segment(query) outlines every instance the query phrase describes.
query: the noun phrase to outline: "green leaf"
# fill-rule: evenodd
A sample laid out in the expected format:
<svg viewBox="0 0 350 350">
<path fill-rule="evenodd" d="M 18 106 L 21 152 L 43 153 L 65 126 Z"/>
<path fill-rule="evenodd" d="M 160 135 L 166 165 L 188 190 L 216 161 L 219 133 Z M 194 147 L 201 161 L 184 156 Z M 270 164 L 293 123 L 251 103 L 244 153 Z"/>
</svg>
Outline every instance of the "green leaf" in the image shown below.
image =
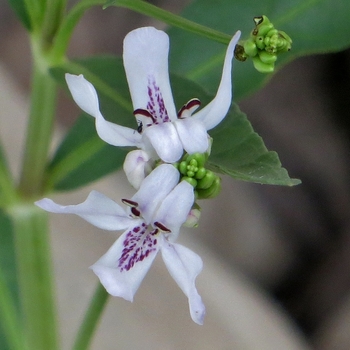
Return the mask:
<svg viewBox="0 0 350 350">
<path fill-rule="evenodd" d="M 25 0 L 8 0 L 10 4 L 17 16 L 24 26 L 28 31 L 31 31 L 31 25 L 29 15 L 26 8 L 25 4 Z"/>
<path fill-rule="evenodd" d="M 234 179 L 264 184 L 293 186 L 300 183 L 300 180 L 290 178 L 286 169 L 283 168 L 276 152 L 268 151 L 262 139 L 253 129 L 245 114 L 241 112 L 236 104 L 233 104 L 229 113 L 221 124 L 214 129 L 210 133 L 214 140 L 211 154 L 209 158 L 209 164 L 212 170 L 229 175 Z"/>
<path fill-rule="evenodd" d="M 235 179 L 240 180 L 263 184 L 283 185 L 290 186 L 299 184 L 300 180 L 290 178 L 286 169 L 283 168 L 276 152 L 268 151 L 262 139 L 253 129 L 245 114 L 241 112 L 236 104 L 233 104 L 228 114 L 222 122 L 215 128 L 208 133 L 214 138 L 211 153 L 209 159 L 209 165 L 214 171 L 226 174 Z M 203 107 L 214 98 L 196 83 L 174 74 L 170 77 L 176 106 L 180 107 L 192 98 L 196 97 L 200 99 Z"/>
<path fill-rule="evenodd" d="M 253 17 L 265 14 L 277 28 L 286 32 L 293 40 L 291 52 L 279 55 L 276 66 L 280 67 L 288 61 L 303 55 L 338 51 L 350 46 L 350 35 L 344 35 L 348 30 L 350 7 L 350 2 L 343 0 L 297 0 L 293 1 L 285 0 L 268 0 L 264 1 L 248 0 L 222 0 L 218 1 L 206 0 L 196 0 L 187 7 L 182 13 L 185 18 L 232 35 L 238 30 L 242 30 L 242 39 L 246 39 L 254 26 Z M 170 36 L 171 48 L 170 63 L 171 70 L 182 74 L 208 88 L 214 93 L 219 82 L 226 47 L 220 44 L 176 28 L 171 28 L 168 32 Z M 236 101 L 257 89 L 271 77 L 260 73 L 253 68 L 253 63 L 248 60 L 244 62 L 234 62 L 234 88 Z"/>
<path fill-rule="evenodd" d="M 126 153 L 126 149 L 112 146 L 99 139 L 94 124 L 94 117 L 82 115 L 68 133 L 55 154 L 48 168 L 47 179 L 47 189 L 54 190 L 70 190 L 94 181 L 107 174 L 119 169 L 123 164 Z M 101 110 L 106 119 L 116 123 L 135 128 L 137 124 L 132 112 L 132 106 L 123 66 L 121 58 L 109 56 L 85 59 L 67 63 L 59 67 L 52 69 L 52 74 L 62 85 L 66 86 L 64 75 L 67 72 L 75 74 L 84 74 L 85 78 L 93 84 L 98 92 Z"/>
<path fill-rule="evenodd" d="M 48 169 L 48 188 L 61 191 L 74 189 L 89 183 L 120 168 L 123 164 L 126 153 L 124 149 L 111 146 L 103 142 L 97 135 L 93 118 L 83 114 L 74 125 L 58 149 Z"/>
</svg>

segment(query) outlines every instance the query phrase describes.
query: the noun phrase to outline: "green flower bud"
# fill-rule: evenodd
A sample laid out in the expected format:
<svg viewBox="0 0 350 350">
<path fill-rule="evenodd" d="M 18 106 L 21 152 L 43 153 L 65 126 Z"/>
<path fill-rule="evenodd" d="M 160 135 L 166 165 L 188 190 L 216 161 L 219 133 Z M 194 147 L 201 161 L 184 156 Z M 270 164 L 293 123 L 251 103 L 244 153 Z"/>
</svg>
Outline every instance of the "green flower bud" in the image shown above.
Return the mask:
<svg viewBox="0 0 350 350">
<path fill-rule="evenodd" d="M 185 161 L 181 161 L 178 168 L 181 174 L 186 175 L 187 173 L 187 162 Z"/>
<path fill-rule="evenodd" d="M 274 70 L 274 64 L 268 64 L 261 61 L 259 57 L 255 57 L 253 58 L 253 62 L 255 69 L 262 73 L 272 73 Z"/>
<path fill-rule="evenodd" d="M 211 171 L 209 170 L 208 169 L 205 175 L 202 179 L 198 180 L 197 189 L 206 189 L 210 187 L 215 180 L 217 176 Z"/>
<path fill-rule="evenodd" d="M 260 73 L 271 73 L 274 69 L 274 64 L 277 59 L 277 54 L 288 51 L 291 49 L 292 40 L 286 33 L 275 28 L 268 18 L 264 15 L 258 17 L 254 17 L 255 28 L 252 31 L 249 39 L 240 41 L 240 45 L 236 45 L 235 56 L 239 61 L 244 61 L 249 57 L 253 59 L 254 66 Z"/>
<path fill-rule="evenodd" d="M 195 175 L 195 178 L 199 180 L 203 178 L 206 175 L 207 171 L 203 166 L 201 169 L 200 167 Z"/>
<path fill-rule="evenodd" d="M 257 55 L 258 51 L 256 44 L 252 40 L 248 39 L 248 40 L 244 42 L 244 50 L 247 55 L 251 57 L 253 57 Z"/>
<path fill-rule="evenodd" d="M 221 190 L 221 178 L 217 176 L 216 177 L 214 181 L 210 187 L 206 189 L 197 189 L 198 195 L 198 199 L 207 199 L 216 197 L 220 192 Z"/>
<path fill-rule="evenodd" d="M 257 35 L 262 36 L 266 36 L 269 32 L 271 30 L 274 28 L 273 24 L 270 22 L 266 24 L 262 23 L 257 28 Z"/>
<path fill-rule="evenodd" d="M 188 155 L 187 159 L 186 159 L 188 163 L 190 163 L 194 160 L 196 161 L 196 165 L 199 167 L 203 167 L 207 159 L 207 155 L 204 153 L 193 153 L 195 154 Z"/>
<path fill-rule="evenodd" d="M 192 228 L 194 227 L 198 227 L 199 217 L 200 219 L 201 213 L 201 208 L 197 205 L 195 205 L 191 210 L 187 217 L 187 218 L 183 226 Z"/>
<path fill-rule="evenodd" d="M 278 34 L 278 30 L 274 28 L 273 28 L 269 30 L 265 36 L 268 37 L 270 37 L 271 39 L 271 37 L 276 35 Z"/>
<path fill-rule="evenodd" d="M 197 180 L 192 177 L 183 176 L 181 180 L 187 181 L 190 185 L 191 184 L 195 189 L 197 185 Z"/>
<path fill-rule="evenodd" d="M 269 53 L 265 51 L 261 51 L 260 53 L 259 51 L 259 57 L 262 62 L 268 64 L 274 64 L 274 63 L 277 59 L 277 55 Z"/>
<path fill-rule="evenodd" d="M 265 46 L 266 46 L 264 42 L 264 37 L 262 36 L 257 36 L 256 41 L 256 45 L 258 49 L 263 50 L 264 50 Z"/>
</svg>

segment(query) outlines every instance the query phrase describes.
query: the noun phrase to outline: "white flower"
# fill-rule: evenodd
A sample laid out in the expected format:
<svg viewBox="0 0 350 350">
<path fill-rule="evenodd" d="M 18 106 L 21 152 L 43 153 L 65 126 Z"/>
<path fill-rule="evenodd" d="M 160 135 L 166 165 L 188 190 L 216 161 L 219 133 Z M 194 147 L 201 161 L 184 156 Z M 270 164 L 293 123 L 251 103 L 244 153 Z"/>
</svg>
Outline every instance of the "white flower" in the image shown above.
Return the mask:
<svg viewBox="0 0 350 350">
<path fill-rule="evenodd" d="M 99 228 L 107 230 L 126 230 L 106 253 L 91 267 L 109 293 L 114 296 L 119 296 L 131 302 L 137 290 L 159 250 L 161 251 L 164 262 L 170 274 L 188 298 L 191 316 L 194 322 L 202 325 L 205 312 L 205 308 L 195 286 L 195 279 L 202 269 L 202 261 L 199 256 L 184 246 L 173 243 L 178 236 L 180 227 L 185 221 L 194 201 L 193 187 L 185 181 L 179 182 L 179 173 L 172 165 L 162 164 L 155 169 L 143 181 L 137 193 L 129 200 L 122 200 L 128 206 L 126 210 L 110 199 L 97 191 L 92 191 L 83 203 L 76 205 L 61 206 L 46 197 L 35 204 L 48 212 L 59 213 L 76 214 Z"/>
<path fill-rule="evenodd" d="M 77 76 L 66 73 L 66 81 L 74 99 L 81 109 L 96 118 L 96 128 L 100 138 L 112 145 L 119 146 L 134 146 L 147 152 L 151 158 L 158 158 L 167 163 L 174 163 L 180 159 L 184 150 L 190 154 L 198 152 L 203 154 L 209 147 L 207 131 L 218 125 L 227 113 L 232 101 L 231 72 L 231 65 L 234 49 L 240 37 L 239 30 L 232 39 L 227 49 L 221 80 L 216 96 L 208 105 L 193 115 L 191 114 L 199 107 L 200 103 L 198 99 L 193 99 L 183 106 L 178 113 L 176 111 L 169 81 L 168 63 L 169 41 L 167 34 L 152 27 L 146 27 L 133 30 L 125 37 L 123 59 L 136 119 L 138 123 L 137 131 L 106 121 L 100 112 L 97 93 L 92 84 L 81 75 Z"/>
</svg>

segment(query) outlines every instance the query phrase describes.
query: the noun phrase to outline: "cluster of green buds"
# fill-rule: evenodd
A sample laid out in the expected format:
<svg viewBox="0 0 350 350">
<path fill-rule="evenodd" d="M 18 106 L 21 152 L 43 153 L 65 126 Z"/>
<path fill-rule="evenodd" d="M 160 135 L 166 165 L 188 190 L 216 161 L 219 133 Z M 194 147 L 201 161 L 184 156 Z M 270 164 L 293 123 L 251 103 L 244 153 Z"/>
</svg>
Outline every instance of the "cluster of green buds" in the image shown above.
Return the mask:
<svg viewBox="0 0 350 350">
<path fill-rule="evenodd" d="M 236 46 L 235 54 L 236 60 L 245 61 L 248 57 L 252 58 L 254 66 L 260 73 L 270 73 L 274 71 L 274 67 L 278 54 L 289 51 L 291 48 L 292 40 L 284 31 L 277 30 L 267 17 L 265 15 L 257 17 L 254 17 L 255 27 L 250 34 L 250 38 Z"/>
<path fill-rule="evenodd" d="M 196 153 L 190 155 L 186 154 L 183 156 L 179 163 L 174 164 L 178 169 L 181 175 L 181 180 L 184 180 L 191 184 L 194 188 L 196 199 L 203 199 L 212 198 L 216 196 L 220 193 L 221 187 L 221 178 L 211 171 L 205 168 L 205 163 L 208 157 L 207 153 L 202 154 L 200 153 Z"/>
</svg>

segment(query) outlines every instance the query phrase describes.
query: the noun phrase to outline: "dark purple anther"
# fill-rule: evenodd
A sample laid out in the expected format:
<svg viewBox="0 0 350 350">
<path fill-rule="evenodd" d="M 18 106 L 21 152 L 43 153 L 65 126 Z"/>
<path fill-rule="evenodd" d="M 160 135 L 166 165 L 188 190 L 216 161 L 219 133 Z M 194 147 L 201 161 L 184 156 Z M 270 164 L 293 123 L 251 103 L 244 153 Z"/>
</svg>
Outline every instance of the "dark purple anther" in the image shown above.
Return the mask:
<svg viewBox="0 0 350 350">
<path fill-rule="evenodd" d="M 159 230 L 163 232 L 170 233 L 171 231 L 171 230 L 167 228 L 167 227 L 162 224 L 158 222 L 154 222 L 154 226 L 158 228 Z"/>
</svg>

